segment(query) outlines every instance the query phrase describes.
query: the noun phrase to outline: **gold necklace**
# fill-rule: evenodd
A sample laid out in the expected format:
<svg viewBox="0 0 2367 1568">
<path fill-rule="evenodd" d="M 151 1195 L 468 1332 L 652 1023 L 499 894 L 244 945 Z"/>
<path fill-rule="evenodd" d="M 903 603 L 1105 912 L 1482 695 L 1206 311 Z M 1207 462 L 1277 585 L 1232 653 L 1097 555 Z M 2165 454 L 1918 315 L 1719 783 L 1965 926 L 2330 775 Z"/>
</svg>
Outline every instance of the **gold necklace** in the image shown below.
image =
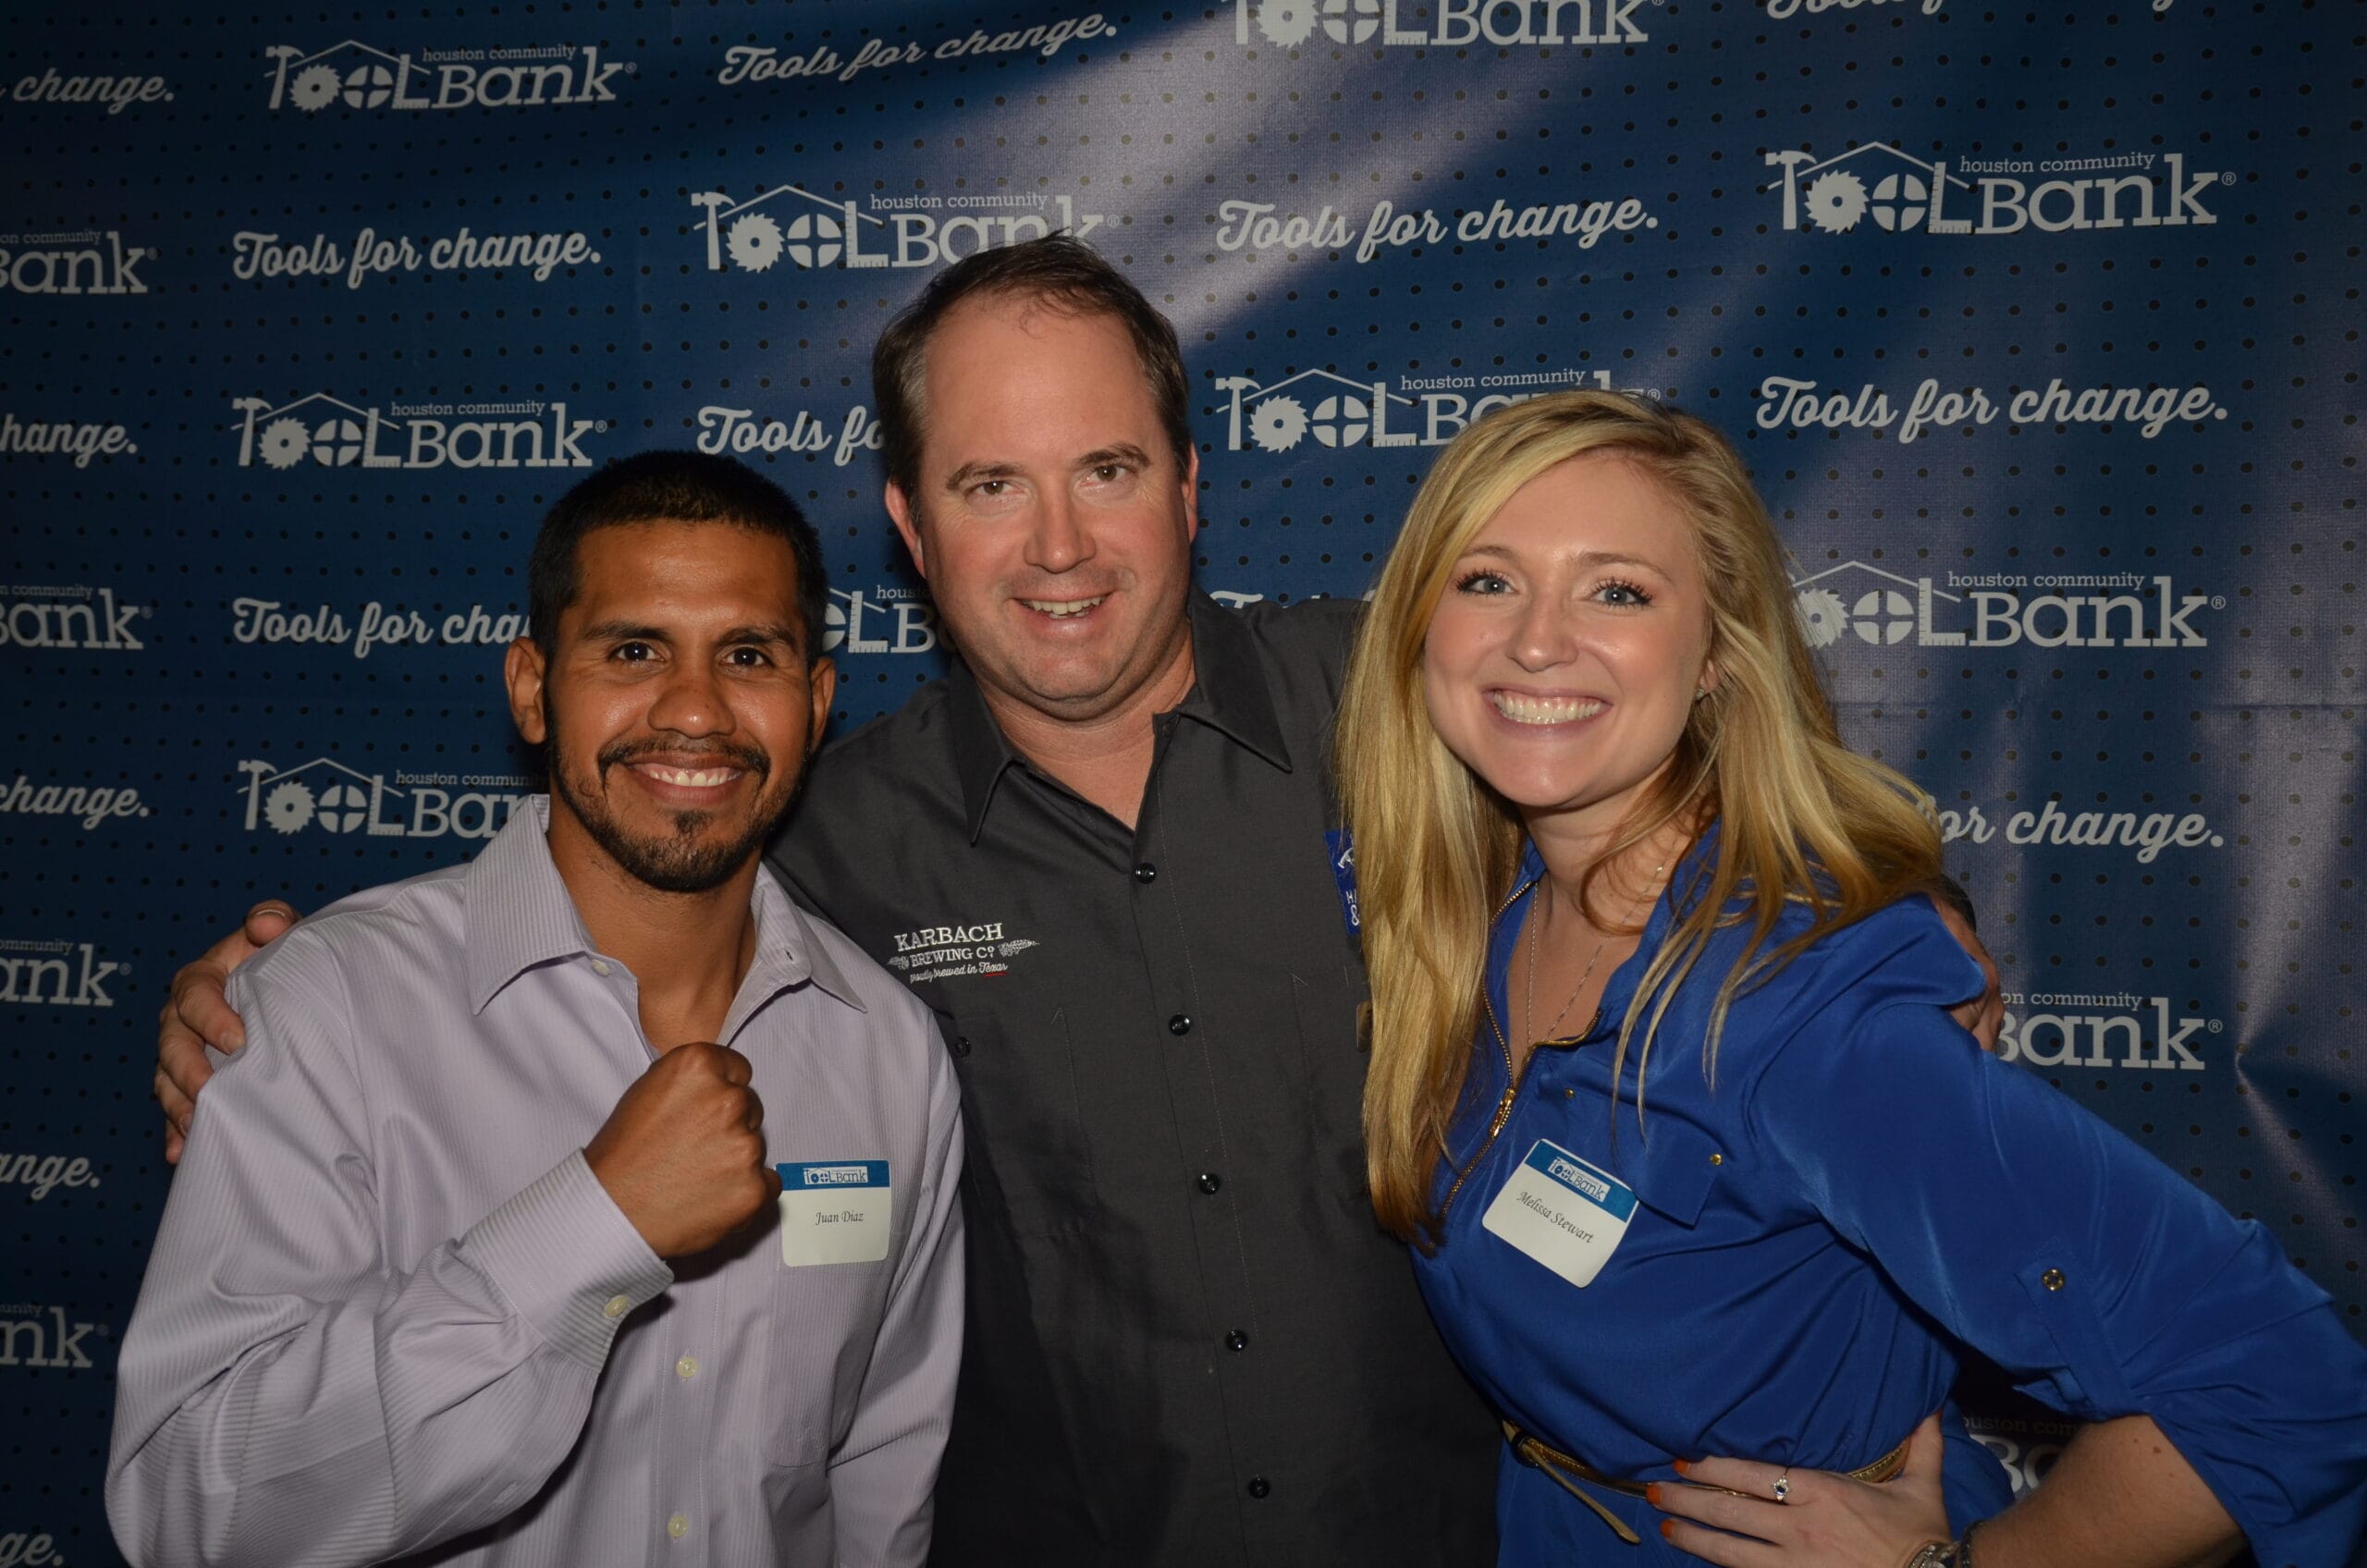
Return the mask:
<svg viewBox="0 0 2367 1568">
<path fill-rule="evenodd" d="M 1544 933 L 1542 921 L 1530 940 L 1524 996 L 1524 1020 L 1531 1028 L 1531 1045 L 1553 1037 L 1552 1031 L 1557 1028 L 1590 979 L 1610 939 L 1609 935 L 1601 937 L 1575 986 L 1540 1036 L 1534 1033 L 1534 981 L 1538 949 L 1543 945 Z M 1624 926 L 1655 887 L 1666 866 L 1664 862 L 1655 867 L 1643 890 L 1633 900 L 1618 924 Z M 1550 923 L 1552 884 L 1549 876 L 1539 877 L 1546 891 L 1545 919 Z"/>
</svg>

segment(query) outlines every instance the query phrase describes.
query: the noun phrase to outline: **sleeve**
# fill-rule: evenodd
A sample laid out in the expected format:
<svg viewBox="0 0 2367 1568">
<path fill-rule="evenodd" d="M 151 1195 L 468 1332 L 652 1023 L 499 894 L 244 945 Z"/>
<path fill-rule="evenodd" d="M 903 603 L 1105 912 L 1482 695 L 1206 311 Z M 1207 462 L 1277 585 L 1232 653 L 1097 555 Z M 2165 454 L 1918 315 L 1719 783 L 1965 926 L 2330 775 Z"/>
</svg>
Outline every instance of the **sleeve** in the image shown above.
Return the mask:
<svg viewBox="0 0 2367 1568">
<path fill-rule="evenodd" d="M 535 1493 L 574 1445 L 614 1337 L 629 1308 L 657 1296 L 672 1280 L 575 1154 L 408 1269 L 385 1256 L 378 1236 L 369 1118 L 346 1050 L 350 1036 L 332 958 L 316 944 L 232 986 L 249 1042 L 206 1089 L 122 1346 L 105 1503 L 118 1544 L 132 1563 L 358 1564 L 411 1552 L 502 1518 Z"/>
<path fill-rule="evenodd" d="M 1786 1042 L 1754 1084 L 1749 1121 L 1762 1154 L 1792 1170 L 1828 1222 L 1949 1331 L 2007 1368 L 2026 1390 L 2081 1420 L 2151 1415 L 2221 1501 L 2267 1566 L 2346 1564 L 2367 1513 L 2367 1352 L 2345 1329 L 2329 1297 L 2292 1268 L 2264 1227 L 2241 1220 L 2039 1077 L 1981 1052 L 1943 1011 L 1937 984 L 1894 978 L 1915 968 L 1912 953 L 1861 975 Z"/>
<path fill-rule="evenodd" d="M 922 1036 L 927 1068 L 926 1159 L 909 1231 L 850 1429 L 828 1461 L 840 1562 L 846 1568 L 918 1568 L 928 1557 L 932 1520 L 931 1497 L 950 1425 L 963 1339 L 963 1230 L 959 1194 L 963 1150 L 957 1088 L 950 1062 L 924 1011 L 915 1006 L 914 1030 Z"/>
</svg>

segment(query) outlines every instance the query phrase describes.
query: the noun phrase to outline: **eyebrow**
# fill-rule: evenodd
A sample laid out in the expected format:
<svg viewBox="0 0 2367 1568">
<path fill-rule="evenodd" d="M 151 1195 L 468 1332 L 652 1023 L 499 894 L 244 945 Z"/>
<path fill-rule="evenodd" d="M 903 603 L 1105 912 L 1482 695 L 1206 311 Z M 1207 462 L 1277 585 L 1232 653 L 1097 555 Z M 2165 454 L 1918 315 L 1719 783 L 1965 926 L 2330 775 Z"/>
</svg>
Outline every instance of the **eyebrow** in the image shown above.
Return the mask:
<svg viewBox="0 0 2367 1568">
<path fill-rule="evenodd" d="M 674 639 L 665 629 L 644 623 L 613 619 L 586 628 L 580 637 L 586 642 L 615 642 L 642 641 L 671 644 Z M 800 644 L 800 635 L 795 628 L 784 623 L 752 623 L 730 628 L 716 639 L 722 645 L 737 646 L 759 643 L 780 643 L 796 649 Z"/>
<path fill-rule="evenodd" d="M 1580 553 L 1576 559 L 1581 568 L 1593 569 L 1607 567 L 1639 567 L 1664 577 L 1670 576 L 1666 568 L 1650 558 L 1614 552 L 1587 551 Z M 1520 558 L 1516 553 L 1502 546 L 1488 545 L 1475 546 L 1464 552 L 1464 557 L 1487 557 L 1515 562 Z"/>
<path fill-rule="evenodd" d="M 1017 477 L 1023 472 L 1019 464 L 1002 460 L 982 460 L 963 464 L 948 476 L 943 488 L 949 493 L 957 493 L 970 484 L 987 481 Z M 1119 443 L 1092 450 L 1080 456 L 1072 465 L 1073 470 L 1082 471 L 1113 462 L 1123 462 L 1140 469 L 1150 467 L 1149 455 L 1142 448 L 1130 443 Z"/>
</svg>

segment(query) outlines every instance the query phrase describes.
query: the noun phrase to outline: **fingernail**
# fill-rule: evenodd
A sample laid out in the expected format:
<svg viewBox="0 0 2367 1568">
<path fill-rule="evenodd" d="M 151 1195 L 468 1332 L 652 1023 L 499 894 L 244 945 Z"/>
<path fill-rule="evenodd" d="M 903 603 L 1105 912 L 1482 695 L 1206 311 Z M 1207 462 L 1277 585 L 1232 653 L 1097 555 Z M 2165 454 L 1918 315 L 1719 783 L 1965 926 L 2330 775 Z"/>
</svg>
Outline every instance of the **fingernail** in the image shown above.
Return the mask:
<svg viewBox="0 0 2367 1568">
<path fill-rule="evenodd" d="M 1660 1524 L 1659 1532 L 1664 1539 L 1674 1540 L 1674 1521 L 1663 1519 Z"/>
<path fill-rule="evenodd" d="M 1657 1482 L 1648 1484 L 1645 1490 L 1645 1500 L 1648 1504 L 1656 1508 L 1661 1505 L 1661 1488 Z"/>
<path fill-rule="evenodd" d="M 1681 1476 L 1687 1474 L 1689 1467 L 1688 1462 L 1679 1459 L 1672 1461 L 1673 1468 Z"/>
</svg>

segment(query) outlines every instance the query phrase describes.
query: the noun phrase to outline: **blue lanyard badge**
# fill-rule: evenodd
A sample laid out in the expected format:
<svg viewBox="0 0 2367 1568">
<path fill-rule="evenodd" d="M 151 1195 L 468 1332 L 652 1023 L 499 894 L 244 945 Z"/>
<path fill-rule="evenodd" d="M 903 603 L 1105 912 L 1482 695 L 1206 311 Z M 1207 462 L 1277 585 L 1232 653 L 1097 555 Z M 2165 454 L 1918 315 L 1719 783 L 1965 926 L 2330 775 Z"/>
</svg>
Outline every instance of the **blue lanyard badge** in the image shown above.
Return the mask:
<svg viewBox="0 0 2367 1568">
<path fill-rule="evenodd" d="M 1325 833 L 1332 870 L 1338 888 L 1347 934 L 1353 938 L 1360 939 L 1361 926 L 1352 838 L 1345 829 L 1332 829 Z"/>
<path fill-rule="evenodd" d="M 1637 1203 L 1633 1190 L 1614 1177 L 1553 1144 L 1540 1138 L 1515 1170 L 1483 1217 L 1483 1228 L 1578 1288 L 1589 1286 L 1622 1241 Z"/>
</svg>

